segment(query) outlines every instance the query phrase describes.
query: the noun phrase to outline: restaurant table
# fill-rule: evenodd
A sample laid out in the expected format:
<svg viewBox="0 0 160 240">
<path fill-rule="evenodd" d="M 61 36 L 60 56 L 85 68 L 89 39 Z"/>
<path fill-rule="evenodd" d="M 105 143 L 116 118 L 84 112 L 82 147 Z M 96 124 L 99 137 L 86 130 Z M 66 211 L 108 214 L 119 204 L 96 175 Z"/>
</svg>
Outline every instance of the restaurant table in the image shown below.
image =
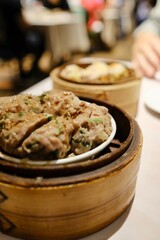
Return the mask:
<svg viewBox="0 0 160 240">
<path fill-rule="evenodd" d="M 36 5 L 29 8 L 24 8 L 22 12 L 23 17 L 26 22 L 31 26 L 40 27 L 44 28 L 44 32 L 46 33 L 46 49 L 50 51 L 52 54 L 53 61 L 55 64 L 66 58 L 68 58 L 75 52 L 87 52 L 90 48 L 90 42 L 84 17 L 79 14 L 69 11 L 63 11 L 59 9 L 48 9 L 40 5 Z"/>
<path fill-rule="evenodd" d="M 143 145 L 141 158 L 141 162 L 137 180 L 136 191 L 135 196 L 133 201 L 128 208 L 120 217 L 107 227 L 89 236 L 83 238 L 80 240 L 105 240 L 109 239 L 114 240 L 156 240 L 160 239 L 160 113 L 156 113 L 152 112 L 146 107 L 145 103 L 150 96 L 154 97 L 155 96 L 159 102 L 159 110 L 160 108 L 160 81 L 144 78 L 142 81 L 141 91 L 136 119 L 142 131 L 143 135 Z M 44 91 L 53 89 L 53 84 L 51 78 L 47 78 L 24 91 L 24 93 L 40 94 Z M 0 240 L 15 240 L 17 239 L 0 233 Z M 34 225 L 33 230 L 34 232 Z"/>
</svg>

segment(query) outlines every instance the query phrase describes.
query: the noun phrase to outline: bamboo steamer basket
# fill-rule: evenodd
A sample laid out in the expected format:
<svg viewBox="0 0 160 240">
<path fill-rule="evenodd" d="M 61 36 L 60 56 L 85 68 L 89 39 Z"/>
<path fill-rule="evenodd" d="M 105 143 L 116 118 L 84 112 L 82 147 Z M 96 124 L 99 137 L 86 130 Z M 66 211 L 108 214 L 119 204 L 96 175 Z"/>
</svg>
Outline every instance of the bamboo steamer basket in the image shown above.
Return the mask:
<svg viewBox="0 0 160 240">
<path fill-rule="evenodd" d="M 61 240 L 76 239 L 92 234 L 109 225 L 123 213 L 128 207 L 134 198 L 139 167 L 142 145 L 142 133 L 137 123 L 132 117 L 122 110 L 115 106 L 108 104 L 104 101 L 99 101 L 92 99 L 84 99 L 108 107 L 110 113 L 115 119 L 117 126 L 117 131 L 115 137 L 106 149 L 93 159 L 89 159 L 81 162 L 58 165 L 29 166 L 24 163 L 19 164 L 7 161 L 1 158 L 0 163 L 1 170 L 0 175 L 0 214 L 1 230 L 3 233 L 23 239 L 49 239 Z"/>
<path fill-rule="evenodd" d="M 68 81 L 67 81 L 60 76 L 60 74 L 61 70 L 68 64 L 65 64 L 55 68 L 51 71 L 50 75 L 53 81 L 54 89 L 59 89 L 73 92 L 77 95 L 81 97 L 93 97 L 96 99 L 98 99 L 106 101 L 112 104 L 116 105 L 124 110 L 132 116 L 135 117 L 137 113 L 139 99 L 141 84 L 141 78 L 135 74 L 135 75 L 130 78 L 126 79 L 125 79 L 119 83 L 113 84 L 87 84 Z M 83 58 L 76 61 L 68 63 L 69 64 L 74 63 L 84 68 L 95 61 L 100 60 L 101 60 L 107 63 L 122 62 L 117 60 L 118 61 L 102 58 Z M 123 62 L 126 66 L 128 68 L 132 71 L 135 71 L 130 67 L 129 67 Z"/>
</svg>

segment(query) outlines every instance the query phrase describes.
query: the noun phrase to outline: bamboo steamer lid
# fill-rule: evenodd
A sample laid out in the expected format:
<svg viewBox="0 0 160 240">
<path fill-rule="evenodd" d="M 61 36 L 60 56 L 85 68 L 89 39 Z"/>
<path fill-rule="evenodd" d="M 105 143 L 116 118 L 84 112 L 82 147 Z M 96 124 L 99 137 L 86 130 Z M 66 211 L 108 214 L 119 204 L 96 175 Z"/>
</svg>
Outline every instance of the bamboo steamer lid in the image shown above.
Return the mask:
<svg viewBox="0 0 160 240">
<path fill-rule="evenodd" d="M 49 239 L 63 240 L 74 239 L 78 239 L 91 234 L 107 226 L 120 216 L 128 207 L 134 198 L 138 173 L 140 164 L 140 158 L 142 146 L 142 133 L 136 121 L 125 112 L 113 105 L 108 104 L 104 101 L 97 101 L 99 100 L 85 98 L 85 100 L 108 107 L 110 113 L 115 119 L 117 126 L 117 130 L 116 135 L 112 142 L 101 154 L 94 159 L 89 159 L 81 162 L 66 164 L 40 167 L 28 166 L 24 163 L 20 164 L 8 162 L 0 158 L 0 165 L 1 169 L 0 176 L 0 213 L 1 231 L 6 234 L 24 239 Z"/>
<path fill-rule="evenodd" d="M 131 116 L 135 117 L 137 113 L 139 99 L 141 84 L 141 78 L 137 76 L 135 74 L 130 77 L 131 78 L 125 79 L 119 83 L 118 82 L 114 84 L 95 84 L 79 83 L 71 81 L 67 81 L 60 76 L 60 74 L 61 70 L 68 64 L 64 64 L 64 65 L 57 67 L 51 71 L 50 75 L 53 81 L 53 85 L 54 89 L 58 89 L 62 90 L 71 91 L 75 93 L 76 95 L 84 97 L 93 97 L 96 99 L 98 99 L 106 101 L 112 104 L 116 105 L 129 113 Z M 84 58 L 74 62 L 67 63 L 70 64 L 74 63 L 85 68 L 87 66 L 95 61 L 103 61 L 107 63 L 108 64 L 117 62 L 121 63 L 121 61 L 119 61 L 97 58 Z M 130 71 L 134 72 L 134 70 L 126 65 L 126 66 Z"/>
</svg>

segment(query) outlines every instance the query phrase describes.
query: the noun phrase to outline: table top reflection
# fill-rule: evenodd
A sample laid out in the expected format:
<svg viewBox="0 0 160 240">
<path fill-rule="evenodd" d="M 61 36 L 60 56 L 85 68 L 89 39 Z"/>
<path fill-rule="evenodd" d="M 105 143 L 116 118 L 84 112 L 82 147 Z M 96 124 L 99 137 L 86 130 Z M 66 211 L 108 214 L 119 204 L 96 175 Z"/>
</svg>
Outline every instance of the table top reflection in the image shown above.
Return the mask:
<svg viewBox="0 0 160 240">
<path fill-rule="evenodd" d="M 104 240 L 108 239 L 115 240 L 136 240 L 134 239 L 143 240 L 157 240 L 160 236 L 160 186 L 160 173 L 159 175 L 160 167 L 160 146 L 159 148 L 160 140 L 160 114 L 150 111 L 146 106 L 146 99 L 154 92 L 160 91 L 160 82 L 150 79 L 143 78 L 142 83 L 141 91 L 137 116 L 136 115 L 136 120 L 141 128 L 143 135 L 143 146 L 141 159 L 141 163 L 137 182 L 135 198 L 126 211 L 115 221 L 112 224 L 98 232 L 80 240 Z M 30 88 L 23 92 L 28 93 L 39 94 L 44 91 L 51 90 L 54 85 L 49 77 Z M 15 240 L 17 239 L 0 233 L 0 240 Z M 160 104 L 160 94 L 155 95 Z M 153 98 L 155 96 L 152 94 Z"/>
</svg>

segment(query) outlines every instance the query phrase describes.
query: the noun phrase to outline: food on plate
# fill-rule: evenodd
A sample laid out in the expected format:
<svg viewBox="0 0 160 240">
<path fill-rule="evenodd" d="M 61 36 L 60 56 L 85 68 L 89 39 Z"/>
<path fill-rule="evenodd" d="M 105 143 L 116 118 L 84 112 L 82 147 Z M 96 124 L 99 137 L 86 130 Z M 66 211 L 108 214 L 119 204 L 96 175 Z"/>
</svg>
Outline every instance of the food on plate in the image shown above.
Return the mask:
<svg viewBox="0 0 160 240">
<path fill-rule="evenodd" d="M 98 84 L 111 84 L 121 82 L 133 76 L 135 72 L 131 69 L 127 67 L 122 63 L 118 62 L 113 62 L 107 63 L 103 61 L 94 61 L 94 62 L 86 66 L 84 66 L 73 63 L 64 66 L 60 72 L 60 77 L 66 80 L 79 83 Z"/>
<path fill-rule="evenodd" d="M 20 158 L 28 158 L 34 160 L 51 160 L 65 158 L 71 155 L 78 155 L 86 152 L 96 147 L 108 139 L 112 131 L 111 117 L 106 107 L 98 105 L 94 103 L 89 103 L 81 100 L 71 92 L 57 91 L 49 91 L 51 92 L 46 92 L 39 96 L 35 96 L 30 94 L 21 94 L 13 96 L 0 98 L 0 147 L 2 151 L 12 156 Z"/>
</svg>

